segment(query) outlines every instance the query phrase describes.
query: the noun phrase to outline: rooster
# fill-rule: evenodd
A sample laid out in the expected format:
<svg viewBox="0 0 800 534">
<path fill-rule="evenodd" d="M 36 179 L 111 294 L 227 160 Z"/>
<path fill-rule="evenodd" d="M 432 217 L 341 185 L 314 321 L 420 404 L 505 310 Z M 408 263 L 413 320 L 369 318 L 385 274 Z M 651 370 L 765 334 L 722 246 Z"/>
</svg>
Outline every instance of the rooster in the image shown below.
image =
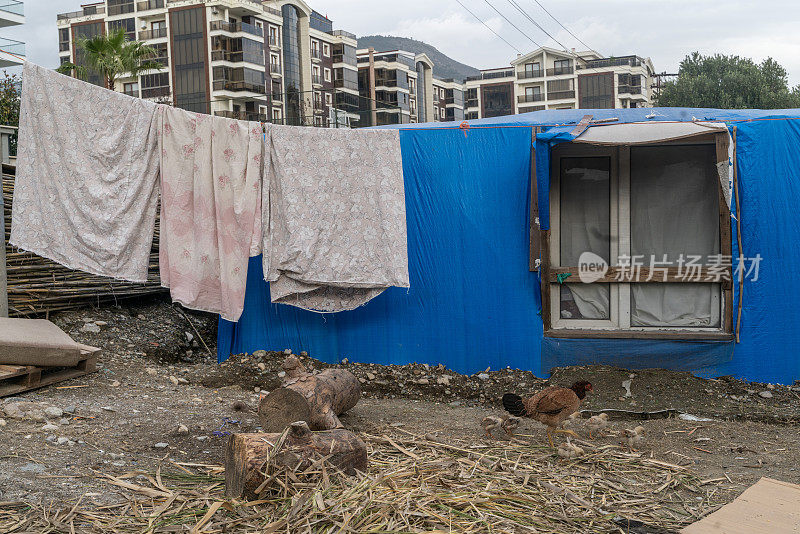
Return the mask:
<svg viewBox="0 0 800 534">
<path fill-rule="evenodd" d="M 565 433 L 577 438 L 579 437 L 573 430 L 565 430 L 560 428 L 564 422 L 572 414 L 578 410 L 587 392 L 593 391 L 592 385 L 587 381 L 578 381 L 573 384 L 571 388 L 555 387 L 549 387 L 535 394 L 531 398 L 524 399 L 518 395 L 507 392 L 502 399 L 503 407 L 511 414 L 518 417 L 529 417 L 546 425 L 550 446 L 553 447 L 552 432 Z"/>
</svg>

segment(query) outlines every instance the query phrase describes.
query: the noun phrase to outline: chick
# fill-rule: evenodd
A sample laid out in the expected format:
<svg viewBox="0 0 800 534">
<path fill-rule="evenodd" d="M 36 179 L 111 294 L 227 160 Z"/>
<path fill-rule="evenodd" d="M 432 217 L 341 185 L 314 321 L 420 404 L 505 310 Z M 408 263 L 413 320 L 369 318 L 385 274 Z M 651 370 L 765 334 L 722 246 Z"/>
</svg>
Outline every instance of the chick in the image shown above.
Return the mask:
<svg viewBox="0 0 800 534">
<path fill-rule="evenodd" d="M 634 451 L 636 446 L 644 441 L 645 428 L 641 426 L 637 426 L 634 430 L 626 429 L 624 431 L 624 435 L 626 439 L 626 442 L 630 451 Z"/>
<path fill-rule="evenodd" d="M 502 418 L 497 416 L 487 416 L 480 422 L 484 430 L 485 437 L 491 439 L 493 436 L 492 431 L 503 427 L 504 422 Z"/>
<path fill-rule="evenodd" d="M 568 460 L 577 458 L 583 455 L 585 452 L 582 448 L 576 445 L 572 444 L 568 437 L 566 443 L 560 444 L 557 450 L 557 453 L 559 456 Z"/>
<path fill-rule="evenodd" d="M 502 421 L 501 427 L 509 437 L 512 437 L 519 426 L 521 421 L 520 417 L 510 416 L 504 416 Z"/>
<path fill-rule="evenodd" d="M 590 417 L 586 425 L 589 427 L 589 438 L 592 439 L 592 432 L 597 432 L 604 429 L 608 426 L 608 414 L 602 412 L 601 414 Z"/>
<path fill-rule="evenodd" d="M 562 427 L 566 429 L 576 427 L 582 419 L 581 413 L 578 410 L 569 416 L 562 424 Z"/>
</svg>

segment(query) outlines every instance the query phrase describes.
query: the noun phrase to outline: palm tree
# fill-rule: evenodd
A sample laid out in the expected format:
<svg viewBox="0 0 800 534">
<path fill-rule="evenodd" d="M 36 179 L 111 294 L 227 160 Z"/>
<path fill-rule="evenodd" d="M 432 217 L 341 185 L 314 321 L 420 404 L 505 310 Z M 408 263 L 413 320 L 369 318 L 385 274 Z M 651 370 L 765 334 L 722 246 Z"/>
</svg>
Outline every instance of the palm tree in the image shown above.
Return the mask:
<svg viewBox="0 0 800 534">
<path fill-rule="evenodd" d="M 61 65 L 57 71 L 63 74 L 70 74 L 74 71 L 79 78 L 86 78 L 87 68 L 97 72 L 103 77 L 106 88 L 113 90 L 116 82 L 123 74 L 134 76 L 145 73 L 151 70 L 162 68 L 162 64 L 151 60 L 158 53 L 155 49 L 138 41 L 127 41 L 124 29 L 121 28 L 115 32 L 107 35 L 100 35 L 78 41 L 77 46 L 84 54 L 86 66 L 78 65 L 68 62 Z"/>
</svg>

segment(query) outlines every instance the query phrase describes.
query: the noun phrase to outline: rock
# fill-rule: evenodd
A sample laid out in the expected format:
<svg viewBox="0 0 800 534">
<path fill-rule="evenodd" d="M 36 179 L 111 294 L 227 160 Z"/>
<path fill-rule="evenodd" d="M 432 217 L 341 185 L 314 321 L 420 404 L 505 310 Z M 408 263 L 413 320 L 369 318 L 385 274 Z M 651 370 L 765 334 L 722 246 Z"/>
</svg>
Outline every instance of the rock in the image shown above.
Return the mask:
<svg viewBox="0 0 800 534">
<path fill-rule="evenodd" d="M 449 403 L 448 405 L 452 407 L 457 407 L 462 405 L 461 401 L 457 401 L 457 400 Z"/>
<path fill-rule="evenodd" d="M 110 406 L 104 406 L 100 408 L 103 409 L 101 410 L 112 412 L 116 412 L 116 409 Z"/>
<path fill-rule="evenodd" d="M 304 357 L 308 357 L 308 352 L 306 351 L 301 351 L 300 356 Z"/>
<path fill-rule="evenodd" d="M 76 408 L 74 405 L 70 405 L 63 408 L 63 412 L 69 414 L 74 414 L 76 410 Z"/>
<path fill-rule="evenodd" d="M 198 436 L 195 438 L 199 441 L 204 441 L 209 439 L 209 437 L 204 435 L 200 435 L 202 436 Z"/>
<path fill-rule="evenodd" d="M 178 434 L 188 434 L 189 432 L 189 428 L 185 425 L 182 424 L 178 426 L 177 431 Z"/>
<path fill-rule="evenodd" d="M 62 425 L 68 425 L 70 424 L 70 420 L 67 418 L 62 418 L 59 420 L 59 424 Z"/>
<path fill-rule="evenodd" d="M 341 360 L 341 364 L 346 365 L 350 362 L 349 361 L 348 358 L 344 358 Z"/>
<path fill-rule="evenodd" d="M 168 447 L 169 446 L 168 443 L 163 442 L 159 442 L 159 443 L 154 444 L 154 448 L 163 449 Z"/>
<path fill-rule="evenodd" d="M 450 377 L 447 375 L 442 375 L 444 376 L 440 376 L 437 380 L 437 384 L 448 386 L 450 385 Z"/>
<path fill-rule="evenodd" d="M 291 349 L 288 349 L 288 348 L 283 351 L 286 356 L 287 354 L 287 356 L 292 354 L 292 353 Z"/>
<path fill-rule="evenodd" d="M 421 385 L 425 385 L 429 384 L 429 380 L 426 378 L 422 378 L 418 380 L 417 383 Z"/>
<path fill-rule="evenodd" d="M 266 366 L 263 362 L 259 362 L 261 363 L 258 363 L 258 367 L 261 371 L 265 371 L 266 370 Z"/>
<path fill-rule="evenodd" d="M 486 373 L 481 373 L 476 376 L 480 379 L 480 380 L 485 381 L 490 379 L 490 375 L 489 375 Z"/>
<path fill-rule="evenodd" d="M 51 432 L 58 431 L 59 427 L 59 426 L 52 423 L 48 423 L 41 428 L 42 431 Z"/>
<path fill-rule="evenodd" d="M 99 326 L 95 323 L 85 323 L 81 329 L 82 332 L 91 333 L 98 333 L 101 331 L 100 326 Z"/>
<path fill-rule="evenodd" d="M 185 334 L 186 338 L 188 343 L 191 343 L 194 339 L 194 337 L 190 332 L 186 331 Z"/>
<path fill-rule="evenodd" d="M 140 320 L 146 320 L 146 316 L 142 315 L 144 314 L 140 314 L 136 317 Z"/>
<path fill-rule="evenodd" d="M 267 352 L 263 350 L 257 350 L 253 352 L 253 356 L 258 358 L 261 359 L 267 356 Z"/>
<path fill-rule="evenodd" d="M 3 406 L 6 416 L 12 419 L 29 420 L 39 422 L 44 422 L 46 418 L 44 411 L 49 406 L 45 403 L 26 401 L 19 401 L 17 402 L 6 402 Z"/>
<path fill-rule="evenodd" d="M 769 384 L 765 387 L 770 390 L 774 390 L 775 388 L 776 387 L 772 384 Z"/>
<path fill-rule="evenodd" d="M 56 418 L 60 418 L 63 416 L 63 412 L 60 408 L 53 406 L 49 406 L 51 407 L 47 407 L 44 411 L 44 413 L 47 417 Z"/>
<path fill-rule="evenodd" d="M 191 399 L 193 403 L 198 404 L 202 404 L 203 402 L 203 400 L 199 397 L 194 397 Z"/>
<path fill-rule="evenodd" d="M 770 391 L 766 390 L 765 391 L 761 391 L 759 394 L 760 397 L 765 398 L 772 398 L 773 396 L 773 395 Z"/>
<path fill-rule="evenodd" d="M 190 382 L 185 378 L 181 377 L 177 379 L 180 384 L 187 384 Z"/>
<path fill-rule="evenodd" d="M 7 425 L 7 421 L 6 423 L 5 419 L 0 418 L 0 427 L 4 427 Z"/>
<path fill-rule="evenodd" d="M 282 378 L 286 376 L 286 372 L 285 371 L 281 371 L 276 375 L 280 378 Z"/>
<path fill-rule="evenodd" d="M 94 325 L 95 324 L 100 327 L 105 326 L 108 324 L 106 321 L 94 321 Z"/>
<path fill-rule="evenodd" d="M 158 372 L 155 368 L 147 368 L 146 371 L 147 374 L 151 376 L 155 376 L 159 373 Z"/>
<path fill-rule="evenodd" d="M 111 387 L 118 387 L 122 384 L 118 381 L 116 380 L 111 383 Z"/>
<path fill-rule="evenodd" d="M 169 378 L 169 379 L 174 385 L 178 385 L 179 383 L 179 379 L 174 376 L 171 375 Z"/>
<path fill-rule="evenodd" d="M 62 445 L 67 444 L 70 442 L 69 438 L 63 437 L 59 437 L 58 439 L 57 437 L 56 444 L 58 445 Z"/>
<path fill-rule="evenodd" d="M 38 463 L 30 462 L 16 469 L 18 471 L 37 474 L 47 472 L 47 466 Z"/>
<path fill-rule="evenodd" d="M 366 375 L 367 380 L 369 380 L 371 381 L 376 379 L 376 375 L 370 372 L 367 372 Z"/>
</svg>

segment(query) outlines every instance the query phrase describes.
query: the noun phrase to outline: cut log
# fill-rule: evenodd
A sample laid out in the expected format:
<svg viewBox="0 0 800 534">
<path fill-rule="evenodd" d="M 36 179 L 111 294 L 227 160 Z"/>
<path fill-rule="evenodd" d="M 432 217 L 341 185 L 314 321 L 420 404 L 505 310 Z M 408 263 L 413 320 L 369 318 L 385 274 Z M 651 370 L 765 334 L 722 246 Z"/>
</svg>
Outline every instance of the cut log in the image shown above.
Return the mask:
<svg viewBox="0 0 800 534">
<path fill-rule="evenodd" d="M 266 432 L 281 432 L 291 423 L 297 421 L 306 421 L 311 430 L 326 430 L 343 427 L 337 416 L 353 408 L 361 397 L 360 382 L 351 372 L 341 369 L 328 369 L 314 375 L 307 371 L 296 356 L 290 356 L 283 362 L 283 368 L 286 373 L 282 386 L 261 399 L 259 406 L 258 413 L 262 428 Z"/>
<path fill-rule="evenodd" d="M 326 465 L 335 467 L 348 475 L 353 475 L 356 471 L 367 472 L 367 455 L 366 446 L 360 438 L 348 430 L 340 429 L 312 432 L 304 421 L 291 424 L 284 440 L 280 443 L 282 433 L 234 434 L 229 438 L 226 450 L 225 465 L 226 495 L 231 498 L 244 497 L 250 499 L 258 498 L 258 494 L 269 487 L 268 478 L 282 470 L 289 470 L 297 473 L 307 469 L 323 458 Z"/>
</svg>

